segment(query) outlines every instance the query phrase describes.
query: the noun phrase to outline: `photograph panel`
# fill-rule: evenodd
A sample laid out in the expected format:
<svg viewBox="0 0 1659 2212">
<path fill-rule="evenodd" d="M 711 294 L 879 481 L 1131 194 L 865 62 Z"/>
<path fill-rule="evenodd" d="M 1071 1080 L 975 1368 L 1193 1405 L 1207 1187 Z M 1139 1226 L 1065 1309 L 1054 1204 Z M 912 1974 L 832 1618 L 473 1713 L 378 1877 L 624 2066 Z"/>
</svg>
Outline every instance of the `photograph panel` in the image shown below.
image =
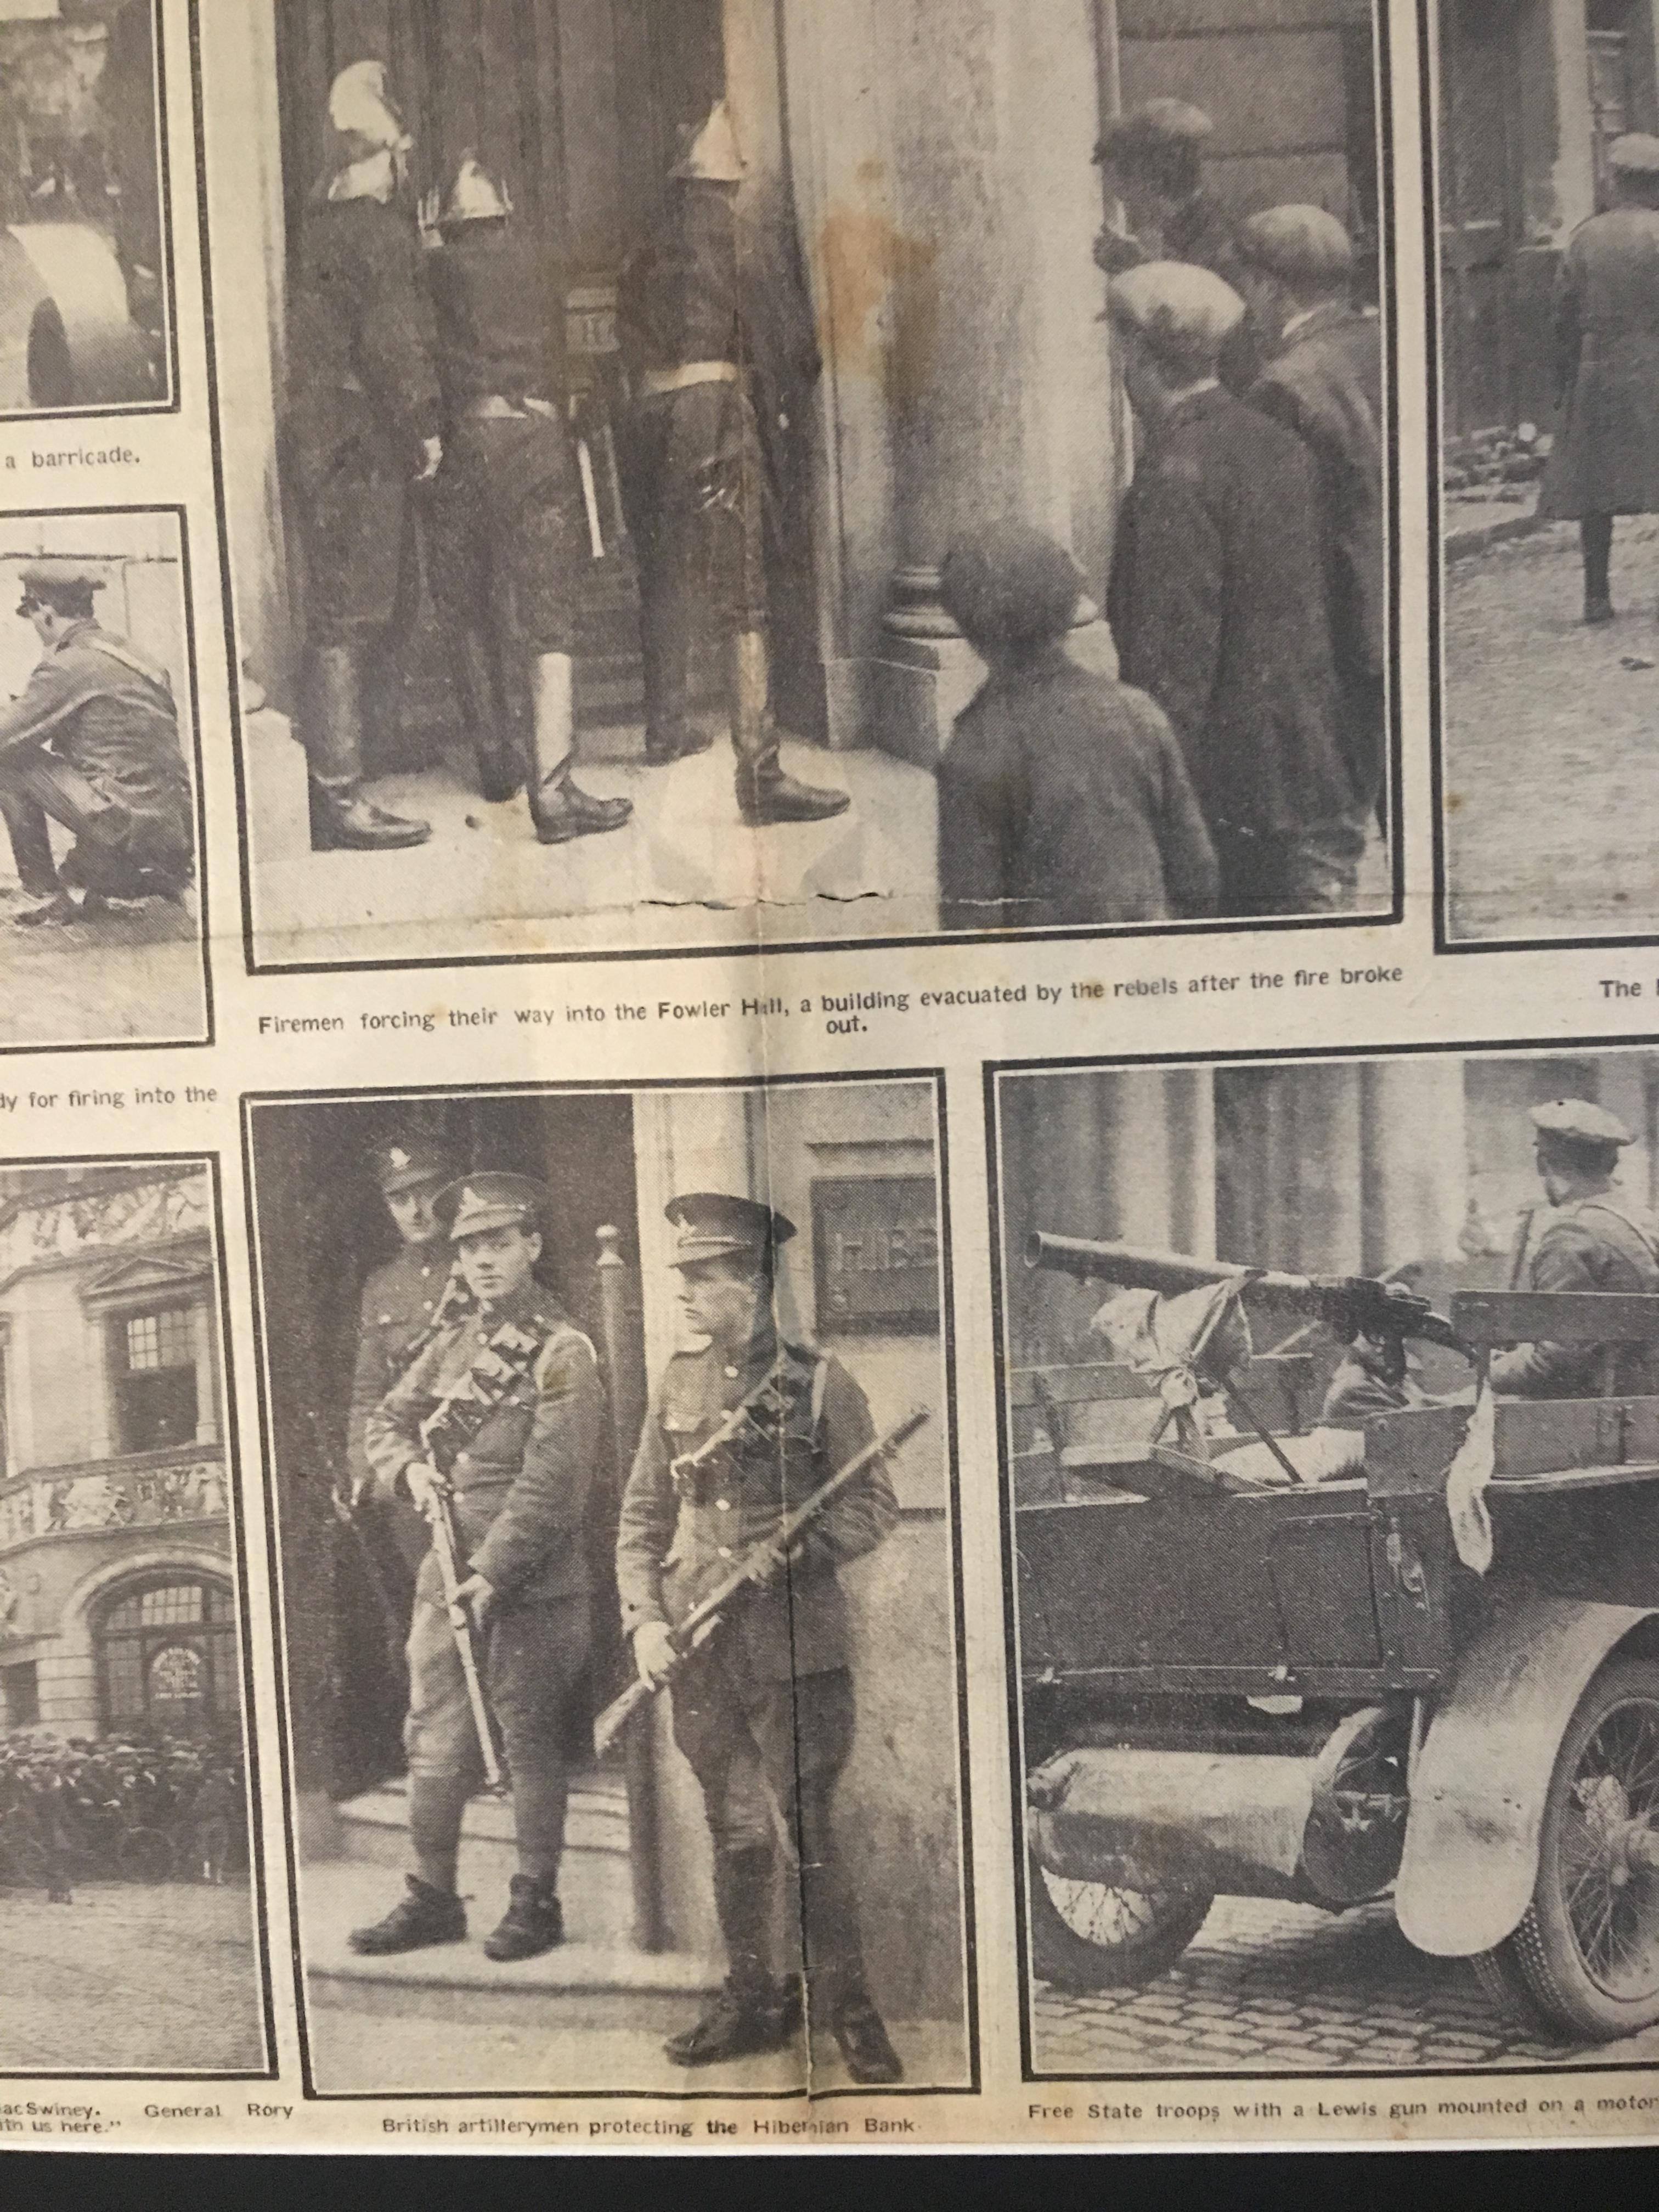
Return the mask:
<svg viewBox="0 0 1659 2212">
<path fill-rule="evenodd" d="M 171 252 L 161 99 L 161 0 L 0 0 L 0 417 L 82 413 L 126 414 L 176 407 Z"/>
<path fill-rule="evenodd" d="M 310 2087 L 319 2095 L 834 2094 L 856 2086 L 962 2091 L 976 2081 L 943 1231 L 941 1132 L 933 1079 L 858 1079 L 729 1088 L 470 1091 L 247 1101 L 246 1110 L 283 1613 L 301 2006 Z"/>
<path fill-rule="evenodd" d="M 270 2065 L 263 1965 L 263 1903 L 253 1867 L 235 1464 L 223 1352 L 216 1168 L 207 1160 L 169 1157 L 0 1165 L 0 1948 L 8 1997 L 0 2029 L 0 2071 L 9 2075 L 264 2075 Z"/>
<path fill-rule="evenodd" d="M 251 958 L 255 969 L 625 954 L 1395 915 L 1388 569 L 1392 494 L 1387 45 L 1367 0 L 1206 0 L 1192 6 L 974 0 L 940 43 L 915 10 L 658 0 L 568 9 L 255 3 L 204 24 L 216 122 L 207 144 L 223 352 L 226 520 L 245 660 L 241 753 Z"/>
<path fill-rule="evenodd" d="M 0 914 L 6 933 L 9 990 L 0 1016 L 0 1049 L 198 1043 L 210 1040 L 210 1004 L 199 870 L 202 842 L 199 738 L 188 549 L 182 509 L 162 506 L 0 517 Z"/>
<path fill-rule="evenodd" d="M 1430 2073 L 1653 2065 L 1659 2048 L 1659 1053 L 1590 1048 L 993 1071 L 1006 1560 L 1014 1647 L 1024 2045 L 1027 2078 Z"/>
</svg>

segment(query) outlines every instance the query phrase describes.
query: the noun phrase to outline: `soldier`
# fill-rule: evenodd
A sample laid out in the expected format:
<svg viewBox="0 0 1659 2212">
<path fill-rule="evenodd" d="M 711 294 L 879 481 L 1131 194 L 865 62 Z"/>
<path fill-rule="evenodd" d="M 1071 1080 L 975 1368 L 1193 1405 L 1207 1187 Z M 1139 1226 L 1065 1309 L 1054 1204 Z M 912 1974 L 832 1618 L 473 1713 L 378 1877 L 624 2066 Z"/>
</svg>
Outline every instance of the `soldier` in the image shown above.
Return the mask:
<svg viewBox="0 0 1659 2212">
<path fill-rule="evenodd" d="M 580 592 L 591 555 L 576 451 L 569 427 L 562 284 L 537 240 L 515 223 L 506 189 L 468 155 L 437 221 L 444 244 L 431 262 L 446 428 L 434 507 L 434 592 L 453 640 L 458 684 L 478 756 L 485 798 L 502 801 L 526 785 L 538 840 L 547 846 L 623 827 L 633 811 L 626 798 L 594 799 L 573 781 L 574 668 Z M 509 679 L 509 653 L 527 662 L 531 735 L 529 763 L 517 759 L 515 703 L 524 686 Z"/>
<path fill-rule="evenodd" d="M 1621 1121 L 1606 1109 L 1584 1100 L 1558 1100 L 1533 1109 L 1535 1160 L 1552 1211 L 1535 1244 L 1522 1258 L 1527 1291 L 1659 1293 L 1659 1225 L 1617 1187 L 1619 1155 L 1634 1139 Z M 1503 1395 L 1548 1399 L 1642 1394 L 1656 1389 L 1652 1350 L 1632 1344 L 1576 1345 L 1537 1341 L 1494 1355 L 1490 1371 L 1492 1388 Z"/>
<path fill-rule="evenodd" d="M 571 1699 L 588 1650 L 590 1579 L 582 1529 L 605 1404 L 594 1348 L 534 1277 L 550 1194 L 526 1176 L 486 1173 L 449 1184 L 434 1204 L 477 1310 L 441 1329 L 365 1423 L 364 1449 L 380 1496 L 405 1498 L 423 1509 L 434 1492 L 452 1504 L 463 1598 L 473 1614 L 483 1689 L 506 1745 L 520 1864 L 507 1913 L 483 1948 L 497 1961 L 536 1956 L 564 1940 L 558 1883 L 568 1797 Z M 464 1808 L 483 1778 L 483 1759 L 434 1552 L 418 1575 L 409 1644 L 410 1704 L 406 1723 L 413 1867 L 405 1896 L 380 1923 L 354 1930 L 349 1942 L 359 1954 L 386 1954 L 465 1938 L 467 1916 L 455 1884 Z"/>
<path fill-rule="evenodd" d="M 419 1139 L 384 1147 L 374 1155 L 373 1170 L 386 1209 L 403 1242 L 399 1253 L 373 1273 L 364 1283 L 348 1428 L 348 1456 L 353 1502 L 372 1498 L 375 1483 L 363 1442 L 368 1419 L 441 1327 L 448 1326 L 469 1309 L 471 1302 L 434 1207 L 437 1197 L 455 1176 L 456 1164 L 443 1146 Z M 411 1571 L 417 1570 L 430 1540 L 425 1522 L 413 1507 L 403 1503 L 389 1514 L 392 1530 Z"/>
<path fill-rule="evenodd" d="M 782 771 L 770 704 L 769 614 L 763 554 L 768 469 L 754 394 L 760 355 L 781 355 L 766 347 L 760 319 L 778 313 L 776 278 L 765 289 L 740 281 L 737 195 L 744 168 L 724 103 L 719 103 L 673 171 L 654 241 L 629 258 L 620 281 L 619 319 L 634 373 L 634 398 L 623 450 L 625 507 L 639 563 L 647 705 L 646 761 L 658 766 L 705 750 L 709 740 L 690 720 L 690 661 L 700 601 L 708 595 L 726 648 L 726 689 L 740 815 L 750 825 L 824 819 L 846 811 L 848 794 L 805 785 Z M 767 404 L 766 429 L 774 432 L 785 409 Z"/>
<path fill-rule="evenodd" d="M 412 143 L 387 92 L 385 64 L 364 60 L 337 76 L 328 105 L 335 151 L 306 209 L 289 349 L 295 378 L 289 424 L 295 489 L 305 550 L 307 634 L 300 681 L 299 735 L 307 754 L 313 849 L 379 849 L 416 846 L 429 836 L 429 824 L 380 808 L 363 793 L 365 717 L 395 730 L 401 687 L 401 653 L 418 600 L 418 555 L 410 485 L 434 478 L 441 459 L 441 407 L 419 234 L 406 199 L 406 166 Z"/>
<path fill-rule="evenodd" d="M 838 1849 L 831 1813 L 836 1787 L 852 1749 L 856 1718 L 845 1604 L 837 1569 L 877 1547 L 892 1528 L 899 1509 L 879 1462 L 829 1508 L 776 1575 L 673 1679 L 674 1737 L 699 1780 L 714 1847 L 715 1901 L 727 1954 L 727 1981 L 706 2014 L 664 2047 L 672 2063 L 690 2068 L 783 2047 L 799 2020 L 799 1985 L 776 1980 L 769 1965 L 778 1845 L 786 1854 L 789 1894 L 797 1896 L 811 2017 L 826 2018 L 855 2081 L 896 2082 L 902 2069 L 866 1987 L 853 1881 Z M 681 1308 L 704 1348 L 676 1355 L 647 1417 L 621 1510 L 617 1562 L 623 1622 L 641 1678 L 659 1682 L 674 1663 L 670 1630 L 737 1559 L 775 1533 L 781 1519 L 874 1439 L 864 1393 L 834 1358 L 779 1338 L 775 1307 L 775 1250 L 796 1233 L 784 1217 L 746 1198 L 697 1193 L 672 1202 Z M 730 1442 L 694 1470 L 684 1464 L 736 1407 L 747 1413 Z"/>
<path fill-rule="evenodd" d="M 128 640 L 97 624 L 94 602 L 103 580 L 74 561 L 49 560 L 23 566 L 18 612 L 32 623 L 43 651 L 21 698 L 0 714 L 0 799 L 22 890 L 41 902 L 16 918 L 24 927 L 66 922 L 98 914 L 106 898 L 182 900 L 195 872 L 193 806 L 169 675 Z M 58 869 L 52 857 L 48 817 L 73 832 L 76 841 Z M 69 896 L 73 885 L 86 895 L 80 907 Z"/>
</svg>

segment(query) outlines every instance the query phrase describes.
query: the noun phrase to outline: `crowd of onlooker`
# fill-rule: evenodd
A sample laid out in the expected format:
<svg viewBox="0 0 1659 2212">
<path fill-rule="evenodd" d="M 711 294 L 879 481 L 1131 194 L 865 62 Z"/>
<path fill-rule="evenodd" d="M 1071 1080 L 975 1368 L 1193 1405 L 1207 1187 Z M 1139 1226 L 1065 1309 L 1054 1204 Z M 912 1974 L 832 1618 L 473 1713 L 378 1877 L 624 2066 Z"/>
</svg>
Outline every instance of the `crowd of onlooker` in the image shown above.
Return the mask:
<svg viewBox="0 0 1659 2212">
<path fill-rule="evenodd" d="M 64 1739 L 37 1727 L 0 1736 L 0 1887 L 43 1887 L 54 1900 L 68 1901 L 75 1878 L 155 1881 L 173 1879 L 217 1881 L 247 1862 L 247 1814 L 242 1748 L 238 1739 L 161 1735 Z"/>
</svg>

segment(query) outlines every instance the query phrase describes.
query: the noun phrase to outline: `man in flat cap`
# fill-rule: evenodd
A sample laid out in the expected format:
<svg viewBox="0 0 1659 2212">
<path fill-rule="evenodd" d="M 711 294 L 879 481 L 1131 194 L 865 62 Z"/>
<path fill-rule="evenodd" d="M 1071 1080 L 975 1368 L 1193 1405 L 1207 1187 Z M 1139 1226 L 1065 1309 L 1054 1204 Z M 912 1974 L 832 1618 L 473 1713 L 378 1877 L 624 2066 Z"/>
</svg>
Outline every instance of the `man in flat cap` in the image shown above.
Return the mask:
<svg viewBox="0 0 1659 2212">
<path fill-rule="evenodd" d="M 1540 1235 L 1519 1258 L 1527 1291 L 1659 1293 L 1659 1228 L 1646 1211 L 1620 1189 L 1617 1178 L 1620 1152 L 1634 1139 L 1619 1118 L 1593 1103 L 1570 1098 L 1540 1105 L 1532 1109 L 1536 1164 L 1551 1209 Z M 1498 1353 L 1490 1365 L 1492 1387 L 1502 1395 L 1550 1399 L 1647 1393 L 1659 1388 L 1653 1350 L 1639 1344 L 1571 1345 L 1540 1341 Z"/>
<path fill-rule="evenodd" d="M 596 799 L 574 781 L 574 663 L 581 591 L 592 558 L 572 427 L 562 276 L 544 243 L 523 227 L 504 184 L 467 155 L 436 218 L 442 246 L 429 257 L 445 418 L 443 459 L 434 491 L 433 588 L 451 638 L 459 696 L 467 716 L 486 799 L 501 802 L 524 787 L 538 842 L 550 846 L 623 827 L 633 811 L 627 798 Z M 528 697 L 528 746 L 519 742 L 520 702 Z"/>
<path fill-rule="evenodd" d="M 827 2022 L 854 2081 L 894 2082 L 902 2070 L 867 1987 L 853 1881 L 836 1835 L 832 1802 L 854 1743 L 855 1710 L 846 1605 L 838 1570 L 876 1548 L 893 1528 L 899 1508 L 884 1467 L 876 1462 L 828 1508 L 766 1589 L 750 1591 L 720 1632 L 689 1659 L 672 1686 L 674 1736 L 700 1782 L 714 1849 L 715 1903 L 727 1954 L 727 1979 L 708 2011 L 665 2046 L 672 2063 L 691 2068 L 782 2048 L 801 2018 L 799 1980 L 774 1975 L 771 1938 L 781 1852 L 791 1914 L 798 1909 L 809 2022 Z M 699 1193 L 671 1203 L 681 1310 L 699 1348 L 675 1355 L 652 1402 L 622 1505 L 617 1570 L 624 1625 L 641 1678 L 661 1681 L 674 1666 L 670 1630 L 738 1561 L 775 1534 L 781 1519 L 874 1440 L 865 1394 L 834 1358 L 780 1337 L 775 1304 L 775 1251 L 795 1233 L 790 1222 L 756 1200 Z M 732 1433 L 698 1460 L 726 1424 Z"/>
<path fill-rule="evenodd" d="M 618 323 L 634 394 L 622 450 L 623 495 L 639 565 L 647 710 L 646 762 L 660 766 L 706 749 L 708 738 L 690 720 L 690 665 L 701 619 L 711 617 L 726 656 L 726 690 L 741 819 L 753 825 L 823 820 L 846 811 L 848 793 L 806 784 L 782 770 L 771 702 L 765 533 L 803 466 L 799 439 L 820 364 L 798 269 L 763 266 L 759 239 L 739 235 L 738 198 L 745 167 L 724 101 L 717 104 L 673 169 L 653 239 L 625 262 L 619 284 Z"/>
<path fill-rule="evenodd" d="M 483 1948 L 494 1960 L 536 1956 L 564 1939 L 558 1884 L 568 1790 L 571 1704 L 590 1644 L 590 1581 L 583 1524 L 601 1433 L 605 1399 L 593 1347 L 535 1277 L 550 1194 L 532 1178 L 494 1173 L 465 1177 L 441 1191 L 434 1207 L 476 1310 L 441 1329 L 365 1422 L 364 1450 L 379 1494 L 426 1506 L 434 1492 L 450 1502 L 464 1600 L 472 1611 L 484 1693 L 507 1750 L 519 1861 L 506 1914 Z M 484 1777 L 482 1757 L 434 1553 L 428 1553 L 418 1573 L 409 1644 L 410 1705 L 406 1724 L 413 1864 L 404 1897 L 380 1923 L 352 1932 L 351 1948 L 365 1954 L 393 1954 L 465 1938 L 467 1917 L 455 1882 L 464 1808 Z"/>
<path fill-rule="evenodd" d="M 1147 695 L 1081 668 L 1064 646 L 1083 592 L 1083 579 L 1070 555 L 1051 538 L 1022 523 L 983 526 L 952 546 L 942 567 L 941 603 L 990 671 L 985 685 L 960 716 L 939 764 L 938 843 L 942 928 L 987 930 L 1122 923 L 1211 915 L 1218 885 L 1214 855 L 1177 742 L 1163 712 Z"/>
<path fill-rule="evenodd" d="M 401 848 L 425 842 L 430 825 L 381 807 L 364 792 L 367 730 L 374 727 L 388 750 L 398 732 L 404 647 L 418 605 L 419 569 L 411 487 L 435 477 L 441 456 L 441 403 L 420 236 L 406 189 L 410 140 L 390 94 L 384 63 L 362 60 L 339 73 L 328 101 L 331 155 L 305 210 L 289 344 L 292 376 L 287 434 L 306 564 L 306 629 L 296 731 L 308 758 L 312 844 L 316 850 Z"/>
<path fill-rule="evenodd" d="M 1580 521 L 1585 623 L 1596 624 L 1613 619 L 1609 570 L 1613 516 L 1659 511 L 1659 137 L 1628 133 L 1613 140 L 1609 154 L 1613 205 L 1582 224 L 1570 240 L 1558 274 L 1554 307 L 1557 404 L 1563 411 L 1540 489 L 1538 514 Z"/>
<path fill-rule="evenodd" d="M 1339 745 L 1341 713 L 1323 568 L 1319 504 L 1313 459 L 1297 436 L 1223 389 L 1217 374 L 1218 354 L 1244 313 L 1241 298 L 1212 272 L 1188 264 L 1152 262 L 1113 281 L 1109 299 L 1131 401 L 1146 431 L 1146 445 L 1119 518 L 1108 605 L 1124 681 L 1152 695 L 1175 728 L 1220 863 L 1219 915 L 1229 918 L 1350 911 L 1365 837 Z"/>
<path fill-rule="evenodd" d="M 1241 263 L 1235 221 L 1202 180 L 1203 152 L 1215 129 L 1205 110 L 1176 97 L 1153 98 L 1111 121 L 1093 155 L 1109 190 L 1122 207 L 1127 232 L 1104 227 L 1096 240 L 1095 262 L 1110 278 L 1150 261 L 1180 262 L 1206 269 L 1236 287 Z M 1246 391 L 1260 367 L 1259 334 L 1248 314 L 1229 332 L 1220 356 L 1221 380 L 1236 393 Z"/>
<path fill-rule="evenodd" d="M 26 925 L 56 924 L 96 914 L 106 899 L 182 901 L 195 873 L 194 810 L 169 674 L 129 640 L 98 624 L 94 607 L 103 579 L 74 561 L 41 560 L 21 568 L 19 613 L 31 623 L 42 652 L 21 697 L 0 713 L 0 800 L 22 890 L 39 902 L 18 917 Z M 71 831 L 76 841 L 59 867 L 53 859 L 48 819 Z M 81 906 L 70 896 L 73 887 L 86 894 Z"/>
<path fill-rule="evenodd" d="M 1386 757 L 1384 545 L 1381 323 L 1352 305 L 1352 248 L 1347 232 L 1336 218 L 1318 207 L 1285 204 L 1254 216 L 1241 227 L 1239 286 L 1263 337 L 1264 367 L 1246 396 L 1250 404 L 1296 433 L 1314 458 L 1318 487 L 1327 600 L 1342 707 L 1341 745 L 1362 819 L 1379 799 Z"/>
</svg>

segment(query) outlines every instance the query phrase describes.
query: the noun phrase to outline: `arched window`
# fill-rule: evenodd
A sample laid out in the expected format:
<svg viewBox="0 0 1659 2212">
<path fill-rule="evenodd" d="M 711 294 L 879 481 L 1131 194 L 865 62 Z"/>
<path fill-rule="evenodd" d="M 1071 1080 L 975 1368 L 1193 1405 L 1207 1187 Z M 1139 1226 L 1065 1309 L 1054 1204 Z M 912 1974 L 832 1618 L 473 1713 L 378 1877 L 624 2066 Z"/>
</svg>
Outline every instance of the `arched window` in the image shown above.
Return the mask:
<svg viewBox="0 0 1659 2212">
<path fill-rule="evenodd" d="M 104 1612 L 96 1632 L 104 1726 L 112 1732 L 142 1728 L 158 1733 L 200 1734 L 237 1721 L 240 1711 L 234 1607 L 229 1587 L 212 1580 L 179 1576 L 119 1589 Z"/>
</svg>

